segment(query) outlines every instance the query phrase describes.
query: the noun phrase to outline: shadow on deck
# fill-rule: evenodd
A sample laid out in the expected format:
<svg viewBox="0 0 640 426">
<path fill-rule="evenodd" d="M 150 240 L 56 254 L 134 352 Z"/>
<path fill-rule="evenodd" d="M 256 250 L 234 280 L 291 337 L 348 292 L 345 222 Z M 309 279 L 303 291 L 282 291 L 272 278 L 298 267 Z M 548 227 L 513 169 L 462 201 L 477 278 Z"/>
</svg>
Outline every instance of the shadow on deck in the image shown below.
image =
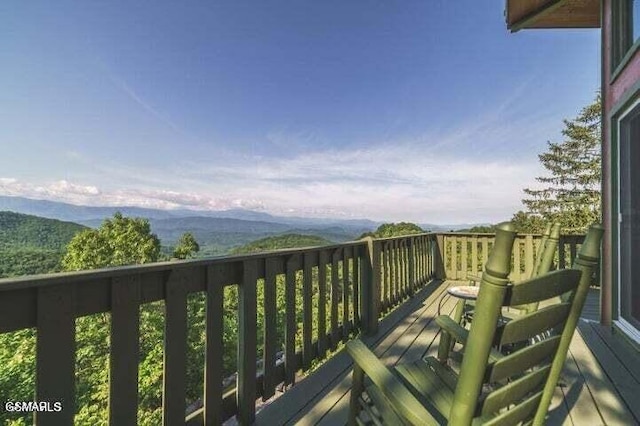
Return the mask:
<svg viewBox="0 0 640 426">
<path fill-rule="evenodd" d="M 596 322 L 598 311 L 598 290 L 592 290 L 588 297 L 578 329 L 573 338 L 564 371 L 552 403 L 548 421 L 548 425 L 627 425 L 640 424 L 640 408 L 636 401 L 640 391 L 640 366 L 634 363 L 634 354 L 607 329 Z M 309 425 L 337 425 L 346 424 L 348 412 L 352 362 L 344 349 L 306 378 L 299 381 L 294 387 L 272 402 L 264 405 L 257 415 L 256 425 L 288 425 L 292 424 Z M 434 320 L 438 313 L 451 313 L 457 301 L 446 293 L 447 287 L 461 284 L 455 281 L 433 281 L 382 320 L 377 335 L 362 339 L 386 365 L 390 366 L 437 354 L 438 330 Z"/>
</svg>

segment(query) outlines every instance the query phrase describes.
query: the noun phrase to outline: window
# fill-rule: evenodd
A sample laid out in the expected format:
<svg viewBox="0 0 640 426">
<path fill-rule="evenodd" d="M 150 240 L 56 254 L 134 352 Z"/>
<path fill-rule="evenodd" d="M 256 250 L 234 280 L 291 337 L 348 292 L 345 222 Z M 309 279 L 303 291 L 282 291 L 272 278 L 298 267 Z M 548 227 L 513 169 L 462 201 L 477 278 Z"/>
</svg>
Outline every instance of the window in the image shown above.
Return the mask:
<svg viewBox="0 0 640 426">
<path fill-rule="evenodd" d="M 625 113 L 619 122 L 618 179 L 619 200 L 618 204 L 619 222 L 618 232 L 619 264 L 619 290 L 618 294 L 619 320 L 635 339 L 640 337 L 640 264 L 638 260 L 640 256 L 640 100 Z"/>
<path fill-rule="evenodd" d="M 626 56 L 630 50 L 634 50 L 640 43 L 635 43 L 640 37 L 640 0 L 622 0 L 612 2 L 612 6 L 611 51 L 611 70 L 614 78 L 624 66 L 627 61 Z"/>
</svg>

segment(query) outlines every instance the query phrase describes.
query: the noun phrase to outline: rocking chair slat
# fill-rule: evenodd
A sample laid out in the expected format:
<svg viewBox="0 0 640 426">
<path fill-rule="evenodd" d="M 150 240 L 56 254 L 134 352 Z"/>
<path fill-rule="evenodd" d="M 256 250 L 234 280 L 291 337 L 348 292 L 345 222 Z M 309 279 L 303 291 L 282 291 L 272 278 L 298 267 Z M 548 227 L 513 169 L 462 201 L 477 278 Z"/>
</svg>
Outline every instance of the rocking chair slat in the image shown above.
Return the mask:
<svg viewBox="0 0 640 426">
<path fill-rule="evenodd" d="M 520 316 L 506 323 L 499 333 L 498 341 L 500 346 L 517 342 L 521 342 L 532 338 L 546 331 L 554 328 L 563 323 L 569 312 L 571 305 L 567 302 L 546 307 L 530 314 Z"/>
<path fill-rule="evenodd" d="M 546 359 L 551 358 L 558 346 L 560 340 L 560 336 L 553 336 L 517 351 L 500 359 L 488 368 L 488 382 L 498 382 L 511 377 L 541 363 Z"/>
<path fill-rule="evenodd" d="M 534 303 L 541 301 L 547 300 L 573 290 L 577 287 L 577 282 L 581 275 L 581 271 L 572 269 L 567 269 L 550 272 L 544 275 L 510 287 L 509 288 L 505 297 L 504 306 L 509 306 Z"/>
<path fill-rule="evenodd" d="M 539 392 L 542 388 L 549 372 L 551 366 L 547 366 L 537 370 L 534 372 L 518 379 L 492 392 L 487 396 L 482 404 L 481 413 L 483 415 L 493 414 L 506 407 L 512 404 L 519 402 L 530 393 Z"/>
</svg>

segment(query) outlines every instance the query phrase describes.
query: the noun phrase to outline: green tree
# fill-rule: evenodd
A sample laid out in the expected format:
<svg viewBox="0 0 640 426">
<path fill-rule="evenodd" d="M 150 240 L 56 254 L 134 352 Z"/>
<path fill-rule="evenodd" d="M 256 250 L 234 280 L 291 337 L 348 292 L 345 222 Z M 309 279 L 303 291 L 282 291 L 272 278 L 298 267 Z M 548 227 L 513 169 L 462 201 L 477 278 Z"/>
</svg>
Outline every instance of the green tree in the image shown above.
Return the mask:
<svg viewBox="0 0 640 426">
<path fill-rule="evenodd" d="M 151 231 L 148 220 L 141 218 L 128 218 L 117 212 L 112 218 L 106 219 L 98 229 L 84 231 L 76 235 L 70 242 L 62 262 L 64 269 L 68 271 L 147 263 L 157 261 L 160 255 L 160 240 Z M 108 368 L 110 329 L 110 316 L 104 313 L 80 318 L 76 321 L 77 331 L 76 383 L 78 412 L 75 421 L 80 424 L 106 425 L 108 405 Z M 141 416 L 141 424 L 153 424 L 161 419 L 161 398 L 154 397 L 162 382 L 162 343 L 164 310 L 161 304 L 144 304 L 141 310 L 141 371 L 139 383 L 141 398 L 140 408 Z"/>
<path fill-rule="evenodd" d="M 528 214 L 523 211 L 519 211 L 515 213 L 511 219 L 511 221 L 515 227 L 516 231 L 520 233 L 524 233 L 539 234 L 543 232 L 546 225 L 544 220 L 541 216 L 537 215 Z"/>
<path fill-rule="evenodd" d="M 297 248 L 328 245 L 333 243 L 332 242 L 321 237 L 312 235 L 296 234 L 284 234 L 282 235 L 267 237 L 253 241 L 245 245 L 236 248 L 231 251 L 231 254 L 245 254 L 262 252 L 266 251 L 290 248 Z"/>
<path fill-rule="evenodd" d="M 180 238 L 173 252 L 173 257 L 180 259 L 186 259 L 195 255 L 201 248 L 192 233 L 186 232 Z"/>
<path fill-rule="evenodd" d="M 381 225 L 373 232 L 368 232 L 361 235 L 360 238 L 363 238 L 369 236 L 376 238 L 384 238 L 407 235 L 423 233 L 425 231 L 417 225 L 413 223 L 405 222 L 400 222 L 398 223 L 386 223 Z"/>
<path fill-rule="evenodd" d="M 564 120 L 565 127 L 562 131 L 565 141 L 558 143 L 548 142 L 548 150 L 538 157 L 549 174 L 535 179 L 547 187 L 541 189 L 525 189 L 524 192 L 530 197 L 522 200 L 528 210 L 526 214 L 540 217 L 547 221 L 560 221 L 564 232 L 585 232 L 589 225 L 600 219 L 600 198 L 601 164 L 600 150 L 601 138 L 601 98 L 599 92 L 593 103 L 582 109 L 574 120 Z"/>
<path fill-rule="evenodd" d="M 157 261 L 160 254 L 160 241 L 156 235 L 151 233 L 150 225 L 148 219 L 124 217 L 121 213 L 116 212 L 113 218 L 105 220 L 99 228 L 86 230 L 75 235 L 67 247 L 67 251 L 62 261 L 63 268 L 68 271 L 90 269 L 112 266 L 147 263 Z"/>
</svg>

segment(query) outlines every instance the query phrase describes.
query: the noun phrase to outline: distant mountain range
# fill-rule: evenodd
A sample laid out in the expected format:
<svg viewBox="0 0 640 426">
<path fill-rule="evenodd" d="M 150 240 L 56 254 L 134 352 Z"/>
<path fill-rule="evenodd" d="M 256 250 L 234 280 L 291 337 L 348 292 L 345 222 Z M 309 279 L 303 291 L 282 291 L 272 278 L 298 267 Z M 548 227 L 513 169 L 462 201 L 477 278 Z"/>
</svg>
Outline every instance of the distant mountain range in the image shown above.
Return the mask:
<svg viewBox="0 0 640 426">
<path fill-rule="evenodd" d="M 105 207 L 73 205 L 67 203 L 10 196 L 0 196 L 0 211 L 10 211 L 64 221 L 70 221 L 90 227 L 98 227 L 104 219 L 112 216 L 117 210 L 126 216 L 143 217 L 149 219 L 153 232 L 157 234 L 164 245 L 173 245 L 183 232 L 192 232 L 203 249 L 203 254 L 223 254 L 232 248 L 245 244 L 260 238 L 289 233 L 317 236 L 333 242 L 341 242 L 355 239 L 363 233 L 374 230 L 382 223 L 366 219 L 335 219 L 277 216 L 262 212 L 240 209 L 235 209 L 220 211 L 200 211 L 184 209 L 174 210 L 151 209 L 132 206 Z M 476 224 L 449 225 L 419 224 L 424 230 L 437 231 L 470 228 Z"/>
<path fill-rule="evenodd" d="M 165 219 L 191 217 L 225 218 L 276 223 L 305 227 L 314 226 L 322 227 L 337 225 L 350 228 L 365 229 L 375 229 L 380 223 L 365 219 L 336 219 L 277 216 L 266 213 L 242 209 L 233 209 L 218 211 L 206 211 L 183 209 L 170 210 L 154 209 L 131 206 L 119 206 L 115 207 L 107 206 L 85 206 L 53 201 L 32 199 L 14 196 L 0 196 L 0 210 L 12 211 L 61 220 L 90 223 L 96 220 L 101 220 L 112 215 L 119 210 L 123 215 L 128 216 L 144 217 L 150 219 Z"/>
<path fill-rule="evenodd" d="M 73 222 L 90 227 L 98 227 L 104 219 L 112 216 L 117 210 L 126 216 L 144 217 L 150 220 L 152 232 L 156 233 L 166 247 L 173 245 L 184 232 L 191 232 L 200 244 L 202 255 L 215 255 L 227 253 L 231 248 L 246 244 L 258 239 L 286 233 L 292 233 L 316 236 L 335 242 L 340 242 L 353 240 L 363 233 L 376 228 L 378 223 L 368 220 L 341 220 L 274 216 L 266 213 L 239 209 L 220 211 L 169 210 L 152 209 L 128 206 L 110 207 L 80 206 L 66 203 L 43 200 L 36 200 L 20 197 L 0 196 L 0 211 L 10 211 L 42 217 Z"/>
</svg>

